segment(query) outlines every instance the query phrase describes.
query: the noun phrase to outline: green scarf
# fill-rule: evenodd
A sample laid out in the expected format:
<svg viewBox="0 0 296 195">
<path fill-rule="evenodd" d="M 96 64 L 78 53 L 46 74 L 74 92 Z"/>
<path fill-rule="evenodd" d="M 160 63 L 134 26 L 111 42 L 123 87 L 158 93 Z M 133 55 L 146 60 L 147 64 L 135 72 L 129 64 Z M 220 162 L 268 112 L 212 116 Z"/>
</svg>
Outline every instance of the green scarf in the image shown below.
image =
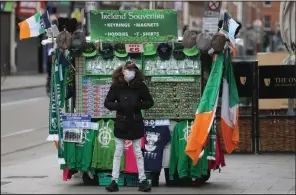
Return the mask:
<svg viewBox="0 0 296 195">
<path fill-rule="evenodd" d="M 209 139 L 208 151 L 208 155 L 207 159 L 210 160 L 215 160 L 216 152 L 216 137 L 217 139 L 216 132 L 216 118 L 214 115 L 214 118 L 212 126 L 210 130 Z"/>
<path fill-rule="evenodd" d="M 57 106 L 55 89 L 56 83 L 55 79 L 58 75 L 57 76 L 58 72 L 55 71 L 57 54 L 55 51 L 54 57 L 54 61 L 52 62 L 51 71 L 50 91 L 50 96 L 49 115 L 49 134 L 47 138 L 48 141 L 58 141 L 59 139 L 58 132 L 59 134 L 58 123 Z"/>
</svg>

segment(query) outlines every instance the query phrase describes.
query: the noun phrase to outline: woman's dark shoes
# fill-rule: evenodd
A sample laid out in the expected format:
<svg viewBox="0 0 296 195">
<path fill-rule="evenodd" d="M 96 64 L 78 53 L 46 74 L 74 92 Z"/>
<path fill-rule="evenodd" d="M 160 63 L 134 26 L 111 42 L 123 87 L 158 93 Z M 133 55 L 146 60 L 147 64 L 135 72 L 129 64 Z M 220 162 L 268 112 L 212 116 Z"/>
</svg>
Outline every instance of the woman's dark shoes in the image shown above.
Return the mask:
<svg viewBox="0 0 296 195">
<path fill-rule="evenodd" d="M 145 192 L 150 192 L 151 190 L 151 188 L 147 180 L 142 181 L 139 185 L 139 187 L 138 191 Z"/>
<path fill-rule="evenodd" d="M 106 185 L 106 190 L 110 192 L 115 192 L 119 191 L 118 185 L 113 179 L 112 181 L 107 187 Z"/>
</svg>

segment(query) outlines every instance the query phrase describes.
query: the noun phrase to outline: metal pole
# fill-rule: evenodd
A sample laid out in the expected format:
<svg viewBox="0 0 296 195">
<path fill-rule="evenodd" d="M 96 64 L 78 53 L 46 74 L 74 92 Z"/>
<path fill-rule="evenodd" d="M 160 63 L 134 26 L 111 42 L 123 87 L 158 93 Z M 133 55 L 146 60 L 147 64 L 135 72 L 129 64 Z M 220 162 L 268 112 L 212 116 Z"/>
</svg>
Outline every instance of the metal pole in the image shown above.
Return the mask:
<svg viewBox="0 0 296 195">
<path fill-rule="evenodd" d="M 247 40 L 246 39 L 247 27 L 246 29 L 247 25 L 247 16 L 246 11 L 247 13 L 246 8 L 247 10 L 246 2 L 242 2 L 242 16 L 243 32 L 243 40 L 244 44 L 243 49 L 243 56 L 246 55 L 246 47 L 244 47 L 248 44 L 245 44 Z"/>
<path fill-rule="evenodd" d="M 156 9 L 156 1 L 149 1 L 149 9 L 152 10 Z"/>
<path fill-rule="evenodd" d="M 14 1 L 13 3 L 13 7 L 12 11 L 10 15 L 10 73 L 15 73 L 17 72 L 17 68 L 15 62 L 15 51 L 16 47 L 15 36 L 15 30 L 16 32 L 15 25 L 15 9 L 16 5 Z"/>
</svg>

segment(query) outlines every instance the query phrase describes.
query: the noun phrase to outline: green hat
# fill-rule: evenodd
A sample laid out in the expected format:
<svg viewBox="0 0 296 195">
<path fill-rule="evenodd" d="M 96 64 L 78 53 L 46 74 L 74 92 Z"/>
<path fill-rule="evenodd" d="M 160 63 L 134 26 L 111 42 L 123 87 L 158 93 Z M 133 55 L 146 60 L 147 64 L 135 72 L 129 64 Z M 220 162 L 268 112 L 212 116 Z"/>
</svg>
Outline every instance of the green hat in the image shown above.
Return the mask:
<svg viewBox="0 0 296 195">
<path fill-rule="evenodd" d="M 157 52 L 157 50 L 154 44 L 150 43 L 149 43 L 145 45 L 144 48 L 144 55 L 146 56 L 155 55 Z"/>
<path fill-rule="evenodd" d="M 113 46 L 109 43 L 102 43 L 102 47 L 101 48 L 100 53 L 103 59 L 110 59 L 114 57 L 114 50 Z"/>
<path fill-rule="evenodd" d="M 89 42 L 87 43 L 86 44 L 85 48 L 83 52 L 83 56 L 88 57 L 93 57 L 97 55 L 97 50 L 94 44 L 95 43 Z"/>
<path fill-rule="evenodd" d="M 176 60 L 183 60 L 185 59 L 185 55 L 183 49 L 184 51 L 184 46 L 180 43 L 175 43 L 174 46 L 173 55 Z"/>
<path fill-rule="evenodd" d="M 189 57 L 197 55 L 199 52 L 199 51 L 195 46 L 191 48 L 184 48 L 184 50 L 183 51 L 186 56 L 191 56 Z"/>
<path fill-rule="evenodd" d="M 115 56 L 122 58 L 127 57 L 128 55 L 127 51 L 126 53 L 125 44 L 123 43 L 117 43 L 116 45 L 115 43 L 114 49 L 115 51 L 114 52 Z"/>
</svg>

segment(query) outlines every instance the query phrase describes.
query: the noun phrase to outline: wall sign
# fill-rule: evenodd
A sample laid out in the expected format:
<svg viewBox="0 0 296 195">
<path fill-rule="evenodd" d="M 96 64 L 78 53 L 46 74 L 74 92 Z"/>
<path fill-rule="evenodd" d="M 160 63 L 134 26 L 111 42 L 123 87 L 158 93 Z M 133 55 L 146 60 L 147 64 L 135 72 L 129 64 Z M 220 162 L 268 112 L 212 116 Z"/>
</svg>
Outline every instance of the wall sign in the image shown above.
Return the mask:
<svg viewBox="0 0 296 195">
<path fill-rule="evenodd" d="M 47 6 L 45 6 L 45 2 L 35 2 L 25 1 L 21 1 L 17 3 L 17 7 L 16 12 L 17 16 L 24 16 L 28 17 L 34 15 L 37 11 L 38 10 L 43 9 Z"/>
<path fill-rule="evenodd" d="M 203 20 L 203 32 L 206 30 L 210 32 L 211 33 L 216 33 L 218 29 L 218 22 L 220 17 L 221 3 L 223 2 L 217 1 L 208 1 L 204 3 L 204 8 L 205 8 Z"/>
<path fill-rule="evenodd" d="M 119 42 L 165 42 L 172 39 L 177 39 L 178 35 L 177 22 L 177 12 L 174 10 L 91 10 L 90 13 L 91 39 L 93 41 L 97 40 Z"/>
<path fill-rule="evenodd" d="M 254 63 L 246 62 L 240 61 L 242 62 L 233 62 L 233 67 L 236 83 L 239 95 L 239 97 L 252 97 L 253 89 L 253 69 Z"/>
<path fill-rule="evenodd" d="M 131 53 L 143 53 L 144 51 L 143 44 L 125 44 L 125 46 L 126 52 Z"/>
<path fill-rule="evenodd" d="M 14 8 L 14 2 L 9 2 L 1 1 L 0 4 L 0 12 L 12 12 L 12 11 Z"/>
<path fill-rule="evenodd" d="M 294 65 L 280 65 L 278 66 L 260 66 L 259 69 L 259 98 L 264 99 L 290 98 L 296 98 L 296 66 Z"/>
</svg>

